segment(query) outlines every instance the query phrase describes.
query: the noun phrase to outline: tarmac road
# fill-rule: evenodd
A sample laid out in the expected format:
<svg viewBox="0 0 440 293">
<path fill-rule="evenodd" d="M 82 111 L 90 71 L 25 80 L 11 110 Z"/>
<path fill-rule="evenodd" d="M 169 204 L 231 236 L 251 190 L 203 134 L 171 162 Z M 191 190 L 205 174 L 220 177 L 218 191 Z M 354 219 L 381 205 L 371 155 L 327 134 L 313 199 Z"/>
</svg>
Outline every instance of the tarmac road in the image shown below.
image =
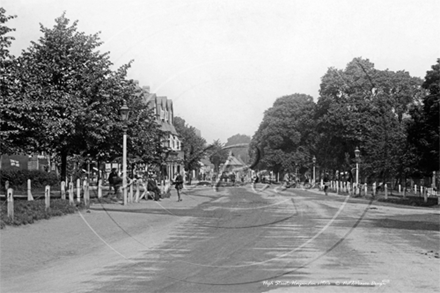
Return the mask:
<svg viewBox="0 0 440 293">
<path fill-rule="evenodd" d="M 185 191 L 182 202 L 176 202 L 175 195 L 160 202 L 148 201 L 126 206 L 112 205 L 93 205 L 90 213 L 83 213 L 52 220 L 22 228 L 9 228 L 2 233 L 1 252 L 1 292 L 293 292 L 436 292 L 440 291 L 439 275 L 440 271 L 439 253 L 440 249 L 439 210 L 432 208 L 403 207 L 334 195 L 325 196 L 320 192 L 305 191 L 298 189 L 279 190 L 272 186 L 265 189 L 259 184 L 257 187 L 223 188 L 216 190 L 204 187 Z M 16 243 L 26 235 L 34 233 L 34 243 L 44 242 L 43 236 L 57 235 L 38 250 L 31 245 Z M 21 253 L 30 255 L 44 251 L 46 255 L 27 264 Z M 54 230 L 62 225 L 72 227 L 63 232 Z M 73 247 L 70 243 L 79 240 L 79 245 Z M 17 277 L 17 271 L 25 272 Z M 18 258 L 19 264 L 13 264 Z"/>
</svg>

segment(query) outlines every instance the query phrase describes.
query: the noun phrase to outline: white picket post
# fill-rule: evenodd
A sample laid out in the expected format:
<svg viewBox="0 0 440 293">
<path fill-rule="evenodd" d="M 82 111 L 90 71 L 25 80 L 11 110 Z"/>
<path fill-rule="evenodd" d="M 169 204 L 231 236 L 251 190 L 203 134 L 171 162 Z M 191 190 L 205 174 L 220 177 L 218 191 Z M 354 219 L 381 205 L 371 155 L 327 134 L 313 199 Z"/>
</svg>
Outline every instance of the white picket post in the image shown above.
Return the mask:
<svg viewBox="0 0 440 293">
<path fill-rule="evenodd" d="M 401 193 L 401 186 L 399 183 L 398 188 L 398 192 L 400 196 Z"/>
<path fill-rule="evenodd" d="M 414 192 L 417 197 L 418 193 L 417 191 L 419 190 L 417 190 L 417 186 L 418 185 L 414 184 Z"/>
<path fill-rule="evenodd" d="M 368 186 L 366 182 L 364 185 L 364 189 L 365 195 L 366 197 L 368 193 Z"/>
<path fill-rule="evenodd" d="M 376 194 L 376 182 L 374 182 L 372 186 L 372 193 L 374 197 Z"/>
<path fill-rule="evenodd" d="M 12 188 L 8 188 L 7 191 L 7 214 L 9 218 L 13 219 L 14 217 L 14 205 L 13 190 Z"/>
<path fill-rule="evenodd" d="M 69 182 L 69 203 L 70 205 L 74 205 L 74 186 L 73 182 Z"/>
<path fill-rule="evenodd" d="M 385 200 L 389 199 L 388 198 L 388 190 L 387 183 L 384 184 L 385 196 Z"/>
<path fill-rule="evenodd" d="M 336 181 L 336 193 L 339 194 L 339 181 Z"/>
<path fill-rule="evenodd" d="M 89 209 L 90 205 L 89 187 L 89 185 L 87 181 L 88 180 L 84 180 L 83 184 L 84 196 L 84 203 L 87 209 Z"/>
<path fill-rule="evenodd" d="M 102 197 L 102 179 L 99 179 L 98 182 L 98 199 L 101 199 Z"/>
<path fill-rule="evenodd" d="M 81 183 L 79 177 L 77 180 L 77 200 L 78 204 L 80 202 L 81 192 Z"/>
<path fill-rule="evenodd" d="M 29 201 L 33 201 L 34 199 L 32 195 L 31 188 L 31 179 L 28 179 L 27 182 L 27 200 Z"/>
<path fill-rule="evenodd" d="M 65 200 L 66 198 L 66 193 L 65 189 L 66 185 L 65 181 L 62 181 L 61 184 L 61 199 Z"/>
<path fill-rule="evenodd" d="M 135 202 L 137 203 L 139 202 L 140 190 L 140 182 L 138 179 L 136 182 L 136 187 Z"/>
<path fill-rule="evenodd" d="M 45 206 L 46 210 L 49 209 L 50 205 L 50 186 L 48 185 L 46 186 L 45 187 Z"/>
</svg>

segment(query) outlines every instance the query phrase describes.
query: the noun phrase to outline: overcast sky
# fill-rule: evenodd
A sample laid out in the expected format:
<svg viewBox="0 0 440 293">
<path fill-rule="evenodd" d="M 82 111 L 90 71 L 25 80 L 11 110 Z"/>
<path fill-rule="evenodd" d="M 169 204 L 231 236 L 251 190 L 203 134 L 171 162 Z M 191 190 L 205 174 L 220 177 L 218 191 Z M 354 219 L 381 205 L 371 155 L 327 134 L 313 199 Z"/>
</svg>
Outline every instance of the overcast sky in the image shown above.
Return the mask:
<svg viewBox="0 0 440 293">
<path fill-rule="evenodd" d="M 252 136 L 258 128 L 265 110 L 272 106 L 276 98 L 295 93 L 309 94 L 317 101 L 320 80 L 330 66 L 342 69 L 355 57 L 368 58 L 377 69 L 406 70 L 413 76 L 423 77 L 440 56 L 440 0 L 394 1 L 322 0 L 318 1 L 234 0 L 189 1 L 185 0 L 1 0 L 1 6 L 5 8 L 7 15 L 17 15 L 16 19 L 9 21 L 6 26 L 17 29 L 12 35 L 16 38 L 10 51 L 16 56 L 41 36 L 39 24 L 52 28 L 55 19 L 65 12 L 70 21 L 79 20 L 78 29 L 89 35 L 101 31 L 102 51 L 109 51 L 112 62 L 117 66 L 134 61 L 128 77 L 138 80 L 141 86 L 150 86 L 152 92 L 173 99 L 175 115 L 184 118 L 188 124 L 201 130 L 203 136 L 209 143 L 216 139 L 226 142 L 228 138 L 238 133 Z"/>
</svg>

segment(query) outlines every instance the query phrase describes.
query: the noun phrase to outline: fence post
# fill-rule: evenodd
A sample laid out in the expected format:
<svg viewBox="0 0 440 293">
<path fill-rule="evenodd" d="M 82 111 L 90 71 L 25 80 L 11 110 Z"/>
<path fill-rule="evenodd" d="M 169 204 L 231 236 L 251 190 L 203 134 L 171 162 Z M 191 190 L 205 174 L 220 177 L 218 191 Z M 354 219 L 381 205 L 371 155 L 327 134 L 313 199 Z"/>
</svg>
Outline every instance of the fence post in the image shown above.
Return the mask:
<svg viewBox="0 0 440 293">
<path fill-rule="evenodd" d="M 31 179 L 28 179 L 27 182 L 27 200 L 29 201 L 33 201 L 34 199 L 31 192 Z"/>
<path fill-rule="evenodd" d="M 398 192 L 400 196 L 401 193 L 401 186 L 399 183 L 398 188 Z"/>
<path fill-rule="evenodd" d="M 366 197 L 368 193 L 368 186 L 366 182 L 364 185 L 364 189 L 365 195 Z"/>
<path fill-rule="evenodd" d="M 50 205 L 50 187 L 51 186 L 47 185 L 45 187 L 45 206 L 46 210 L 49 209 Z"/>
<path fill-rule="evenodd" d="M 98 199 L 101 199 L 102 197 L 102 179 L 99 179 L 98 182 Z"/>
<path fill-rule="evenodd" d="M 372 186 L 372 190 L 373 198 L 376 194 L 376 182 L 374 182 Z"/>
<path fill-rule="evenodd" d="M 385 197 L 386 201 L 388 198 L 388 190 L 387 183 L 384 184 Z"/>
<path fill-rule="evenodd" d="M 336 193 L 339 194 L 339 181 L 336 181 Z"/>
<path fill-rule="evenodd" d="M 8 188 L 7 191 L 7 213 L 8 217 L 12 220 L 14 219 L 14 205 L 13 190 L 12 188 Z"/>
<path fill-rule="evenodd" d="M 414 192 L 417 197 L 418 194 L 417 190 L 417 186 L 415 183 L 414 186 Z"/>
<path fill-rule="evenodd" d="M 67 182 L 63 181 L 61 183 L 61 199 L 65 200 L 66 198 L 66 190 L 65 192 L 66 183 Z"/>
<path fill-rule="evenodd" d="M 421 186 L 421 191 L 423 195 L 424 199 L 424 202 L 427 203 L 427 188 L 423 188 L 423 186 Z"/>
<path fill-rule="evenodd" d="M 87 181 L 85 180 L 83 185 L 84 193 L 84 203 L 87 209 L 89 209 L 90 205 L 89 189 L 89 185 Z"/>
<path fill-rule="evenodd" d="M 69 203 L 70 205 L 74 205 L 74 187 L 73 182 L 69 182 Z"/>
<path fill-rule="evenodd" d="M 135 198 L 135 202 L 139 202 L 140 190 L 140 184 L 139 180 L 136 180 L 136 191 Z"/>
<path fill-rule="evenodd" d="M 81 185 L 79 177 L 77 180 L 77 202 L 80 203 L 81 189 Z"/>
</svg>

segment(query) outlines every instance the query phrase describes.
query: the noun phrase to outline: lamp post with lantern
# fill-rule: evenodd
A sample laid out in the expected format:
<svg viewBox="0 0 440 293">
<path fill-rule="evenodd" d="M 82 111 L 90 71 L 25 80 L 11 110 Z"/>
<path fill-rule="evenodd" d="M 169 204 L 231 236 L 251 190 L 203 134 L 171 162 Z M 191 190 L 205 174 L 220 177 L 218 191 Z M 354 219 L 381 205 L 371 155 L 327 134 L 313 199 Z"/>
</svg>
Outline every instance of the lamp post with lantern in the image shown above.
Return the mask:
<svg viewBox="0 0 440 293">
<path fill-rule="evenodd" d="M 123 105 L 120 109 L 120 113 L 121 119 L 123 122 L 123 156 L 122 161 L 123 183 L 122 181 L 123 189 L 123 204 L 127 206 L 127 126 L 126 122 L 128 119 L 129 109 L 127 106 L 125 98 L 124 101 Z"/>
<path fill-rule="evenodd" d="M 314 155 L 312 159 L 313 165 L 313 179 L 312 183 L 314 184 L 316 180 L 315 168 L 316 164 L 316 158 Z"/>
<path fill-rule="evenodd" d="M 358 147 L 356 147 L 355 151 L 356 167 L 356 193 L 359 189 L 360 192 L 359 183 L 359 165 L 360 151 Z"/>
</svg>

